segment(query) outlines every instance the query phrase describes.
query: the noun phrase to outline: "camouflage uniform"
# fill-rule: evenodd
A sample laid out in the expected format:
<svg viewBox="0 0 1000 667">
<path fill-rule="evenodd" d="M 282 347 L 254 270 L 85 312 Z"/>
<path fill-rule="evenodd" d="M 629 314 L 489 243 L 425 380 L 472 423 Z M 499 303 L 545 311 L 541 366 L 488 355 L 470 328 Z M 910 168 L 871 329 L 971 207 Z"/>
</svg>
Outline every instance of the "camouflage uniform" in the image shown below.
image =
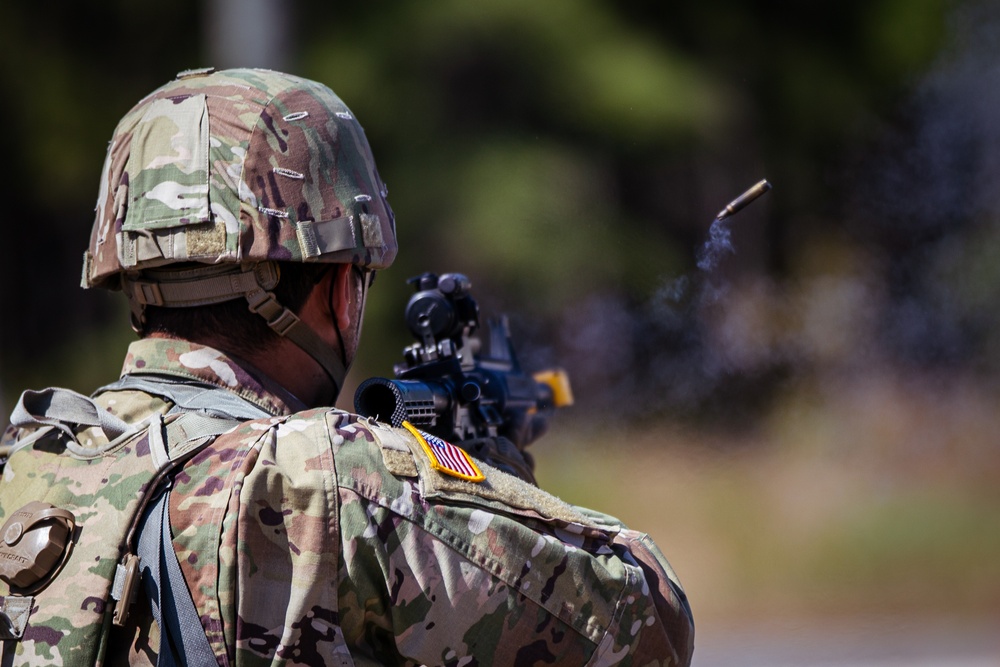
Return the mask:
<svg viewBox="0 0 1000 667">
<path fill-rule="evenodd" d="M 165 543 L 172 547 L 199 620 L 219 664 L 449 665 L 564 664 L 689 664 L 694 632 L 689 607 L 673 572 L 651 539 L 604 515 L 569 505 L 529 484 L 482 463 L 482 481 L 461 480 L 433 467 L 419 433 L 389 427 L 329 408 L 306 410 L 284 389 L 216 349 L 180 340 L 147 337 L 129 347 L 124 377 L 185 387 L 205 386 L 218 404 L 249 406 L 266 417 L 247 420 L 218 436 L 184 426 L 200 413 L 146 387 L 120 385 L 97 394 L 95 411 L 120 425 L 155 425 L 108 448 L 109 429 L 96 427 L 18 454 L 22 472 L 4 471 L 5 490 L 20 496 L 22 485 L 58 506 L 75 488 L 79 523 L 71 558 L 28 623 L 18 657 L 59 663 L 70 651 L 82 613 L 103 614 L 117 547 L 100 550 L 101 528 L 123 507 L 137 507 L 141 482 L 164 461 L 204 446 L 175 473 L 167 504 Z M 122 289 L 130 301 L 135 329 L 142 331 L 146 306 L 188 307 L 244 298 L 271 328 L 310 354 L 339 388 L 347 362 L 273 296 L 283 262 L 351 263 L 364 272 L 389 266 L 397 251 L 394 219 L 361 126 L 340 99 L 322 84 L 267 70 L 191 71 L 147 96 L 120 121 L 109 147 L 83 279 L 84 286 Z M 162 643 L 149 595 L 133 604 L 124 627 L 112 629 L 107 663 L 154 664 Z M 114 450 L 147 476 L 109 475 Z M 159 591 L 164 582 L 145 576 L 147 586 Z M 62 479 L 58 498 L 45 485 Z M 57 447 L 74 448 L 61 463 Z"/>
<path fill-rule="evenodd" d="M 570 505 L 505 473 L 480 463 L 486 479 L 475 484 L 434 471 L 414 435 L 329 408 L 297 412 L 231 359 L 213 349 L 178 340 L 146 339 L 131 345 L 123 373 L 136 375 L 157 374 L 210 383 L 227 389 L 274 414 L 274 418 L 248 421 L 195 456 L 178 476 L 169 501 L 174 548 L 219 664 L 337 664 L 337 645 L 342 636 L 355 665 L 688 664 L 694 632 L 686 599 L 671 568 L 648 536 L 627 529 L 610 517 Z M 170 404 L 140 392 L 101 393 L 96 402 L 129 423 L 168 409 Z M 129 626 L 130 642 L 112 640 L 111 647 L 128 645 L 131 664 L 153 664 L 159 634 L 147 615 L 135 612 Z M 109 654 L 111 664 L 126 656 Z"/>
</svg>

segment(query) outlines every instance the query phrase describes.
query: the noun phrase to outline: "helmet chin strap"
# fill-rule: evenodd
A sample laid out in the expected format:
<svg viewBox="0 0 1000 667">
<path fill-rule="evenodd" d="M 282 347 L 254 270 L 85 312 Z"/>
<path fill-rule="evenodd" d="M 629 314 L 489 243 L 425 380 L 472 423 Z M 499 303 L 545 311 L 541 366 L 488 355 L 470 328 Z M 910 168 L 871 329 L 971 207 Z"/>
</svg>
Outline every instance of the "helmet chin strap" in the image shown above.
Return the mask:
<svg viewBox="0 0 1000 667">
<path fill-rule="evenodd" d="M 334 322 L 341 345 L 340 355 L 313 330 L 291 311 L 279 303 L 272 293 L 262 290 L 258 290 L 245 295 L 251 311 L 263 317 L 272 330 L 296 344 L 317 362 L 325 372 L 333 384 L 334 398 L 339 395 L 347 374 L 346 354 L 343 348 L 343 341 L 338 325 Z"/>
<path fill-rule="evenodd" d="M 341 339 L 341 350 L 339 354 L 293 312 L 278 302 L 271 290 L 276 286 L 279 278 L 279 268 L 269 261 L 233 271 L 231 267 L 210 266 L 170 271 L 147 271 L 143 277 L 122 277 L 122 288 L 129 300 L 134 325 L 140 332 L 144 322 L 145 305 L 180 307 L 204 305 L 226 301 L 243 296 L 247 301 L 251 311 L 261 316 L 275 333 L 292 341 L 318 363 L 332 382 L 335 397 L 339 394 L 347 374 L 346 352 L 339 327 L 336 331 Z"/>
<path fill-rule="evenodd" d="M 261 289 L 247 293 L 246 297 L 251 311 L 263 317 L 271 329 L 295 343 L 319 363 L 330 379 L 333 385 L 335 401 L 343 386 L 350 365 L 348 361 L 345 340 L 337 318 L 334 299 L 335 280 L 331 280 L 327 297 L 339 346 L 339 357 L 334 351 L 313 329 L 304 323 L 292 312 L 280 304 L 271 292 Z M 359 336 L 367 299 L 368 289 L 370 285 L 369 275 L 363 270 L 354 265 L 351 275 L 356 271 L 361 288 L 358 330 Z"/>
</svg>

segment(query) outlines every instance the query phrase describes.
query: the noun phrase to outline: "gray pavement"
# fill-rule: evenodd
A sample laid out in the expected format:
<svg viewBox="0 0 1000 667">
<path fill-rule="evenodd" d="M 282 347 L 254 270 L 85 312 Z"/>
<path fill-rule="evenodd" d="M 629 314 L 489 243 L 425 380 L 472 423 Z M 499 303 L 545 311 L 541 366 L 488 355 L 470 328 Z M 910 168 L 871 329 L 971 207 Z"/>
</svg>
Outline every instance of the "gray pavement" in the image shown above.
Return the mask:
<svg viewBox="0 0 1000 667">
<path fill-rule="evenodd" d="M 1000 615 L 994 618 L 961 619 L 905 618 L 881 616 L 832 622 L 810 620 L 757 622 L 736 626 L 707 623 L 697 625 L 694 667 L 1000 667 Z"/>
</svg>

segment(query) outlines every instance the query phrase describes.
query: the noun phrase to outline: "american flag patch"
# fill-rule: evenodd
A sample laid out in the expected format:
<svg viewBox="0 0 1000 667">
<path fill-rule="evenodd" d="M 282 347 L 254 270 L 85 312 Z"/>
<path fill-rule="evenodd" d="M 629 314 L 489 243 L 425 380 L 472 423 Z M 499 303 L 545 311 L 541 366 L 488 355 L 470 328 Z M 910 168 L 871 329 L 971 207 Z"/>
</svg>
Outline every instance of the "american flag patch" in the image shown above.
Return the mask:
<svg viewBox="0 0 1000 667">
<path fill-rule="evenodd" d="M 465 451 L 431 434 L 418 430 L 408 422 L 404 421 L 402 425 L 416 437 L 429 457 L 432 468 L 446 474 L 470 481 L 479 482 L 485 479 L 484 475 Z"/>
</svg>

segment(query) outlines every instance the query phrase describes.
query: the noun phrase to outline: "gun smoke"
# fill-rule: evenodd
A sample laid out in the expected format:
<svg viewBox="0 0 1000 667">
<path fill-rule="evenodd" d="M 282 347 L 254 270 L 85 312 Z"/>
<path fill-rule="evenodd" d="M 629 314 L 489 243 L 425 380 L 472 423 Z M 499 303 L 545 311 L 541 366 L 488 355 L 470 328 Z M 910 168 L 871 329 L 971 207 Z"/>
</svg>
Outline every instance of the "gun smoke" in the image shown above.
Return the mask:
<svg viewBox="0 0 1000 667">
<path fill-rule="evenodd" d="M 718 265 L 723 255 L 734 253 L 730 231 L 727 220 L 716 218 L 709 229 L 709 237 L 698 256 L 697 267 L 704 272 L 712 272 Z"/>
<path fill-rule="evenodd" d="M 720 352 L 711 339 L 712 311 L 723 309 L 729 285 L 719 270 L 726 257 L 736 253 L 728 217 L 770 188 L 766 181 L 760 181 L 753 195 L 728 211 L 724 210 L 712 221 L 706 239 L 696 254 L 696 273 L 665 279 L 647 302 L 630 304 L 613 294 L 593 295 L 579 307 L 567 313 L 562 329 L 564 344 L 571 358 L 570 374 L 578 385 L 590 386 L 601 383 L 600 404 L 587 407 L 594 414 L 607 413 L 630 418 L 657 416 L 664 412 L 691 413 L 720 393 L 720 388 L 727 384 L 734 389 L 739 383 L 731 356 Z"/>
</svg>

